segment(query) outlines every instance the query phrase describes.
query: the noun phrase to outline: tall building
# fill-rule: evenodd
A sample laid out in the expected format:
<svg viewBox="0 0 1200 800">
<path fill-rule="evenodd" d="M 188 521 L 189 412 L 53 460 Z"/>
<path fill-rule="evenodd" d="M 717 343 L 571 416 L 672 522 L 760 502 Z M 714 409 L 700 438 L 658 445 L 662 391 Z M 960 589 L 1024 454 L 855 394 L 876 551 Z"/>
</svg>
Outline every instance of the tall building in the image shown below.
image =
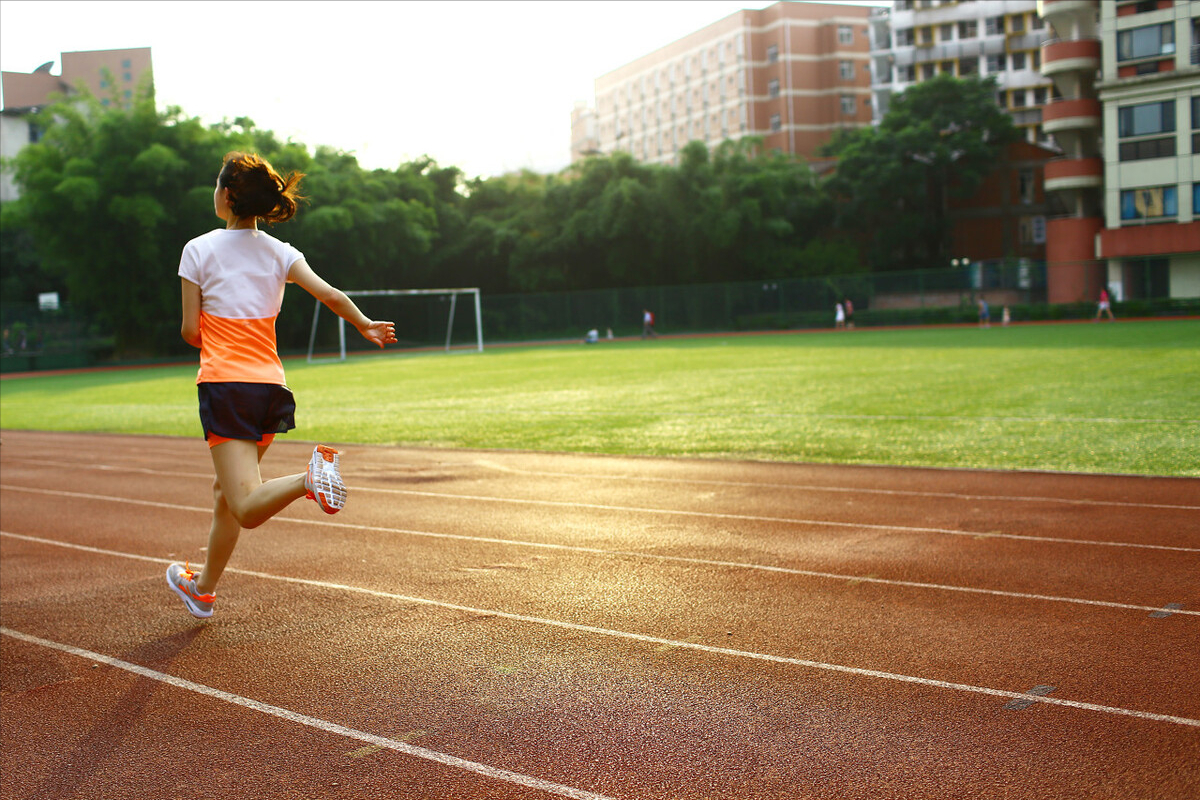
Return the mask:
<svg viewBox="0 0 1200 800">
<path fill-rule="evenodd" d="M 1037 12 L 1037 0 L 894 0 L 893 7 L 873 10 L 870 18 L 873 119 L 879 121 L 887 114 L 891 97 L 910 85 L 939 75 L 996 77 L 999 88 L 998 103 L 1008 111 L 1029 142 L 1046 143 L 1048 134 L 1043 130 L 1042 108 L 1050 97 L 1051 81 L 1041 71 L 1041 44 L 1047 38 L 1043 21 Z"/>
<path fill-rule="evenodd" d="M 1103 112 L 1104 204 L 1105 225 L 1096 242 L 1096 256 L 1104 262 L 1104 280 L 1117 299 L 1134 299 L 1145 296 L 1200 297 L 1200 2 L 1181 0 L 1101 2 L 1102 80 L 1096 87 Z M 1057 21 L 1059 3 L 1046 3 L 1046 14 Z"/>
<path fill-rule="evenodd" d="M 38 140 L 40 133 L 31 116 L 48 103 L 52 94 L 71 95 L 81 83 L 104 105 L 129 106 L 142 86 L 143 79 L 150 80 L 152 65 L 150 47 L 132 49 L 73 52 L 61 53 L 62 70 L 58 77 L 50 73 L 54 62 L 47 62 L 31 73 L 3 72 L 0 76 L 0 90 L 3 94 L 3 107 L 0 111 L 0 156 L 11 158 L 27 145 Z M 18 193 L 10 174 L 6 169 L 0 177 L 0 202 L 14 199 Z"/>
<path fill-rule="evenodd" d="M 699 140 L 711 146 L 749 136 L 763 137 L 766 147 L 810 159 L 839 129 L 865 126 L 871 122 L 869 55 L 868 7 L 812 2 L 780 2 L 760 10 L 741 10 L 596 79 L 595 85 L 596 152 L 626 151 L 641 162 L 676 164 L 680 150 L 690 141 Z M 588 138 L 575 125 L 587 123 L 588 115 L 578 111 L 573 117 L 572 143 Z M 573 159 L 584 153 L 573 148 Z"/>
<path fill-rule="evenodd" d="M 1047 166 L 1047 187 L 1066 199 L 1067 214 L 1049 222 L 1048 261 L 1052 277 L 1050 302 L 1068 302 L 1095 298 L 1103 286 L 1119 301 L 1148 297 L 1200 297 L 1200 100 L 1200 2 L 1185 0 L 1043 0 L 1041 11 L 1056 36 L 1044 45 L 1044 70 L 1053 77 L 1060 97 L 1047 107 L 1046 116 L 1063 131 L 1055 134 L 1063 146 L 1062 158 Z"/>
</svg>

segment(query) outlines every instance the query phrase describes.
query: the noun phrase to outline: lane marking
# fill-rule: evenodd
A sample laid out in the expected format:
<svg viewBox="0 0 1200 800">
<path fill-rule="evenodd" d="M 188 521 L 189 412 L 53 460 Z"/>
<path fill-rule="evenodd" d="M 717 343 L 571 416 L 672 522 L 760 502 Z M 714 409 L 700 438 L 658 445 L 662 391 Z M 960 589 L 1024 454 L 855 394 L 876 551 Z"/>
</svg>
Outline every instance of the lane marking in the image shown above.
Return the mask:
<svg viewBox="0 0 1200 800">
<path fill-rule="evenodd" d="M 1026 692 L 1030 697 L 1012 700 L 1003 707 L 1007 710 L 1022 710 L 1035 704 L 1033 697 L 1037 697 L 1044 696 L 1054 691 L 1056 687 L 1047 685 L 1040 685 L 1034 687 Z"/>
<path fill-rule="evenodd" d="M 671 639 L 490 609 L 483 609 L 430 599 L 318 580 L 292 577 L 230 567 L 225 572 L 279 582 L 338 591 L 450 610 L 483 617 L 491 617 L 571 631 L 707 653 L 894 681 L 930 687 L 1022 700 L 1028 694 L 965 684 L 797 658 L 752 652 Z M 1189 718 L 1057 698 L 1039 697 L 1036 702 L 1078 709 L 1200 728 L 1200 719 Z M 171 559 L 162 559 L 83 546 L 64 544 L 69 547 L 95 553 L 163 564 L 171 563 Z M 51 544 L 63 544 L 48 540 L 36 540 Z M 4 535 L 32 539 L 14 534 Z"/>
<path fill-rule="evenodd" d="M 690 484 L 765 489 L 776 489 L 853 494 L 875 494 L 889 496 L 925 497 L 979 501 L 1010 502 L 1040 502 L 1060 504 L 1109 507 L 1152 508 L 1175 510 L 1200 510 L 1200 505 L 1145 503 L 1072 498 L 1011 495 L 977 495 L 961 493 L 831 486 L 807 484 L 786 484 L 765 482 L 733 481 L 619 474 L 610 475 L 528 470 L 481 459 L 474 462 L 479 466 L 507 473 L 544 477 L 575 478 L 589 480 L 619 480 L 640 483 L 648 482 L 674 484 Z"/>
<path fill-rule="evenodd" d="M 882 524 L 721 513 L 558 501 L 495 497 L 385 488 L 356 487 L 356 491 L 512 504 L 571 508 L 628 513 L 640 513 L 653 515 L 678 516 L 810 526 L 820 526 L 913 533 L 931 533 L 979 538 L 994 538 L 1100 546 L 1123 547 L 1190 552 L 1200 552 L 1200 548 L 1194 548 L 1138 543 L 1069 539 L 1071 538 L 1037 536 L 919 526 L 886 525 Z"/>
<path fill-rule="evenodd" d="M 732 514 L 556 501 L 519 499 L 431 492 L 413 490 L 355 487 L 354 491 L 510 504 L 574 508 L 615 512 L 773 523 L 811 527 L 830 527 L 860 530 L 894 531 L 906 533 L 950 535 L 982 539 L 998 539 L 1091 546 L 1117 547 L 1178 552 L 1200 553 L 1200 548 L 1160 545 L 1143 543 L 1090 540 L 1002 533 L 995 531 L 973 531 L 933 527 L 886 525 L 870 523 Z M 130 499 L 19 486 L 11 484 L 0 484 L 0 489 L 91 499 L 108 500 L 169 508 L 192 510 L 197 508 Z M 153 471 L 159 475 L 168 474 L 161 471 Z"/>
<path fill-rule="evenodd" d="M 512 474 L 559 478 L 704 485 L 762 489 L 775 489 L 852 494 L 873 494 L 886 496 L 925 497 L 988 502 L 1037 502 L 1070 505 L 1131 508 L 1149 508 L 1169 510 L 1200 510 L 1200 505 L 1127 502 L 1074 498 L 1009 495 L 977 495 L 960 493 L 829 486 L 805 484 L 788 484 L 659 477 L 620 474 L 611 475 L 529 470 L 502 465 L 482 458 L 472 463 L 488 469 Z M 212 479 L 212 473 L 185 472 L 106 464 L 80 464 L 72 462 L 49 462 L 44 460 L 9 457 L 6 462 L 102 471 L 123 471 L 143 474 Z M 360 487 L 367 490 L 371 487 Z"/>
<path fill-rule="evenodd" d="M 123 670 L 133 674 L 291 722 L 344 737 L 361 741 L 371 746 L 390 750 L 502 781 L 577 800 L 614 800 L 608 797 L 416 746 L 398 740 L 372 734 L 204 685 L 99 653 L 30 635 L 5 627 L 0 627 L 0 633 L 24 642 L 56 650 Z"/>
<path fill-rule="evenodd" d="M 872 575 L 860 576 L 759 564 L 580 546 L 475 536 L 295 518 L 280 514 L 272 519 L 282 522 L 355 531 L 365 531 L 430 538 L 580 553 L 610 557 L 623 557 L 664 562 L 742 569 L 834 580 L 940 591 L 946 591 L 1030 600 L 1068 603 L 1081 605 L 1153 612 L 1160 611 L 1162 607 L 983 588 L 879 578 Z M 47 490 L 0 486 L 27 492 L 114 502 L 207 514 L 212 513 L 209 508 L 68 492 L 61 490 Z M 0 535 L 67 547 L 81 546 L 0 531 Z M 1185 615 L 1200 616 L 1200 610 L 1181 610 L 1174 612 Z"/>
</svg>

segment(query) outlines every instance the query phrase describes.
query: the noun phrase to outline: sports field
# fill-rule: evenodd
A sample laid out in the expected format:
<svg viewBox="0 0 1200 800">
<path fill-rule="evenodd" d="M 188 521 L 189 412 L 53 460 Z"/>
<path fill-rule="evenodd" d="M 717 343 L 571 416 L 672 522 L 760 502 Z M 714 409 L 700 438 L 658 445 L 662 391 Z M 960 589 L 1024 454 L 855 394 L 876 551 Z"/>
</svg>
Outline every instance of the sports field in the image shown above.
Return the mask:
<svg viewBox="0 0 1200 800">
<path fill-rule="evenodd" d="M 324 365 L 287 364 L 302 412 L 297 431 L 277 439 L 262 462 L 264 479 L 304 469 L 316 438 L 340 448 L 348 505 L 332 518 L 304 499 L 241 538 L 208 621 L 191 618 L 164 580 L 170 561 L 202 562 L 212 510 L 212 462 L 197 430 L 192 368 L 157 368 L 4 380 L 0 440 L 0 754 L 0 798 L 171 798 L 575 800 L 1093 800 L 1100 797 L 1172 800 L 1200 795 L 1200 483 L 1197 468 L 1197 321 L 915 331 L 863 331 L 492 349 L 481 355 L 387 355 Z M 938 468 L 817 462 L 921 463 Z"/>
<path fill-rule="evenodd" d="M 289 384 L 298 397 L 297 435 L 306 439 L 382 444 L 825 463 L 898 465 L 1188 476 L 1200 476 L 1200 320 L 905 330 L 878 330 L 746 336 L 720 336 L 491 349 L 484 353 L 360 356 L 343 363 L 306 365 L 302 360 L 286 362 Z M 0 392 L 0 426 L 15 429 L 199 435 L 191 366 L 8 379 Z"/>
</svg>

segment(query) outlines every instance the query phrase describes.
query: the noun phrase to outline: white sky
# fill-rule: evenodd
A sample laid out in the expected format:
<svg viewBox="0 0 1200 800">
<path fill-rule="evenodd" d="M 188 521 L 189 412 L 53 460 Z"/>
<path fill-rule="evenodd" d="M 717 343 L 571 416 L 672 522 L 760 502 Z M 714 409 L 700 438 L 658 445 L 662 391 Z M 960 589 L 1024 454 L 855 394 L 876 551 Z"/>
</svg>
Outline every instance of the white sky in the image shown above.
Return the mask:
<svg viewBox="0 0 1200 800">
<path fill-rule="evenodd" d="M 0 70 L 27 73 L 53 59 L 53 74 L 61 74 L 61 52 L 151 47 L 158 106 L 175 105 L 208 123 L 247 115 L 259 127 L 310 146 L 328 145 L 354 153 L 365 168 L 391 168 L 426 153 L 443 166 L 459 166 L 468 177 L 496 175 L 523 168 L 548 174 L 569 164 L 570 114 L 576 100 L 594 104 L 594 79 L 741 9 L 767 8 L 773 0 L 303 0 L 162 0 L 155 2 L 40 0 L 1 0 L 0 5 Z M 852 5 L 891 5 L 881 0 L 858 0 Z"/>
</svg>

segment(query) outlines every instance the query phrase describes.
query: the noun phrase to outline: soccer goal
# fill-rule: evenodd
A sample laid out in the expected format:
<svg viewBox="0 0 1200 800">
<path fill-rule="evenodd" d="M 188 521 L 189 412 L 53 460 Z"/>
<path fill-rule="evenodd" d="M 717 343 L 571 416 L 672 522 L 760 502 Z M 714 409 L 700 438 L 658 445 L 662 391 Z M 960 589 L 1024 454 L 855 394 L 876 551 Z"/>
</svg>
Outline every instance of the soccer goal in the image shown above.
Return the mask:
<svg viewBox="0 0 1200 800">
<path fill-rule="evenodd" d="M 483 352 L 483 341 L 480 291 L 477 287 L 444 289 L 380 290 L 346 291 L 346 295 L 353 298 L 361 297 L 386 298 L 385 302 L 372 302 L 370 312 L 365 307 L 363 312 L 376 319 L 391 319 L 396 323 L 397 337 L 402 347 L 420 349 L 437 347 L 448 352 L 455 348 L 467 348 Z M 344 361 L 347 356 L 346 322 L 323 307 L 319 299 L 315 306 L 307 353 L 308 364 L 320 361 Z M 321 319 L 337 320 L 337 355 L 322 356 L 317 353 L 332 350 L 332 342 L 318 341 L 318 329 Z M 458 298 L 464 294 L 473 299 L 473 321 L 469 314 L 460 314 L 456 325 Z M 365 340 L 356 349 L 367 349 L 371 347 Z"/>
</svg>

